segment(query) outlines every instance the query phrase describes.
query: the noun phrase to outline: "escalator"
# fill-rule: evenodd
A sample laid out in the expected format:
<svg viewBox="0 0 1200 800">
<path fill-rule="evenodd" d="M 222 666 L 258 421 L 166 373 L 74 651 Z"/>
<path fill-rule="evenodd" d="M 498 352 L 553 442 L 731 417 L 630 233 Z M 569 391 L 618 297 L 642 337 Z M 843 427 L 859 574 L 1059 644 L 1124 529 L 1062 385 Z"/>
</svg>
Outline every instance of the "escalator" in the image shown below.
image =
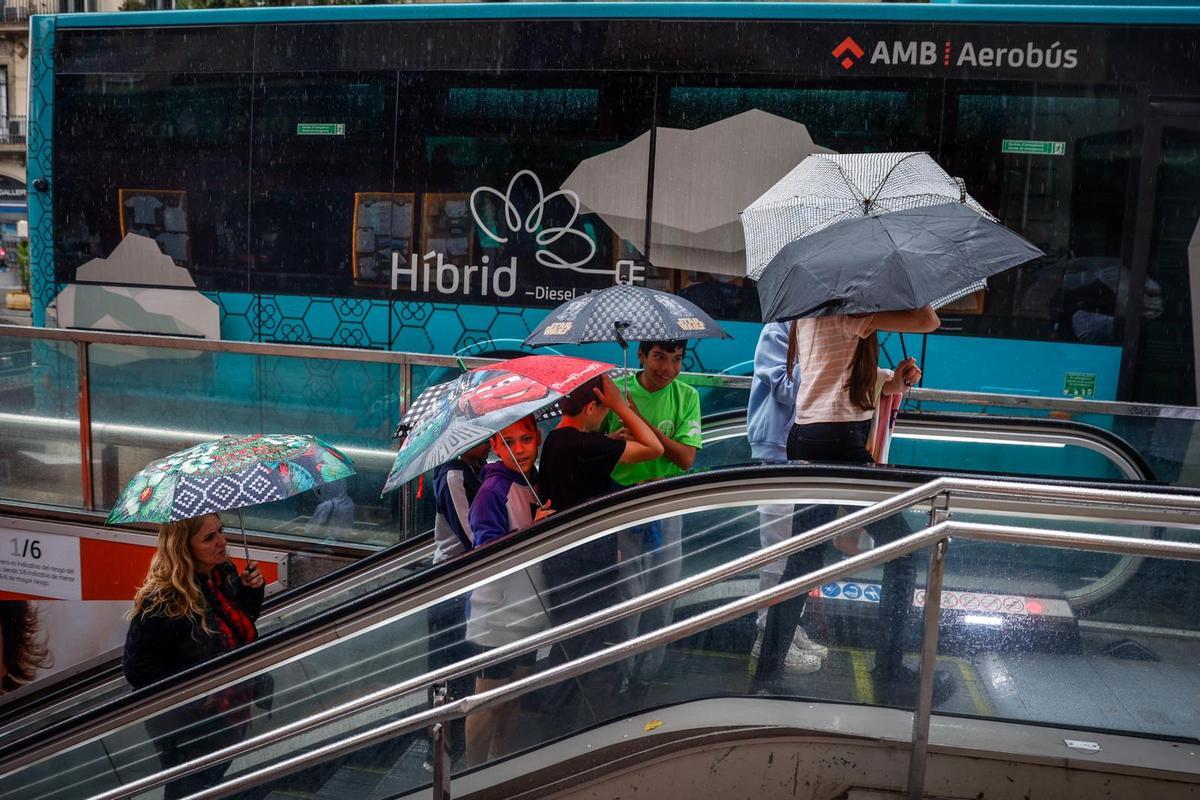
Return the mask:
<svg viewBox="0 0 1200 800">
<path fill-rule="evenodd" d="M 484 583 L 545 564 L 577 547 L 649 519 L 680 518 L 683 535 L 678 568 L 683 580 L 760 550 L 759 509 L 764 503 L 865 505 L 924 484 L 938 474 L 912 470 L 800 465 L 728 468 L 637 487 L 555 516 L 501 546 L 483 548 L 412 581 L 402 581 L 308 623 L 287 636 L 264 637 L 234 658 L 212 663 L 133 696 L 122 707 L 44 732 L 37 741 L 0 752 L 0 795 L 33 799 L 92 797 L 162 771 L 152 737 L 186 729 L 195 704 L 236 687 L 260 686 L 270 676 L 269 708 L 262 693 L 242 708 L 251 720 L 225 778 L 231 779 L 299 755 L 316 751 L 420 710 L 429 702 L 420 678 L 429 670 L 429 616 L 439 604 L 451 602 Z M 938 664 L 960 674 L 957 689 L 939 713 L 1081 728 L 1116 728 L 1139 736 L 1195 738 L 1188 718 L 1171 711 L 1179 696 L 1165 674 L 1184 669 L 1188 652 L 1159 651 L 1163 681 L 1138 687 L 1139 713 L 1112 725 L 1112 698 L 1098 693 L 1090 702 L 1026 707 L 1005 704 L 1004 685 L 985 680 L 990 658 L 1043 658 L 1051 664 L 1035 678 L 1042 693 L 1064 692 L 1098 656 L 1089 634 L 1079 635 L 1066 647 L 1044 652 L 1025 629 L 1036 613 L 1027 608 L 950 640 Z M 634 714 L 646 734 L 671 723 L 673 710 L 703 701 L 746 696 L 750 692 L 752 615 L 698 632 L 665 650 L 648 693 L 637 698 L 617 691 L 581 705 L 579 718 L 563 719 L 552 696 L 533 695 L 519 706 L 523 723 L 509 747 L 529 754 Z M 1040 548 L 970 541 L 955 544 L 944 582 L 953 591 L 1064 600 L 1065 593 L 1121 555 L 1066 550 L 1049 559 Z M 271 786 L 275 797 L 394 797 L 429 786 L 427 738 L 420 730 L 282 774 Z M 955 499 L 954 515 L 970 521 L 1085 530 L 1141 539 L 1184 536 L 1198 521 L 1134 508 L 1106 508 L 1100 517 L 1093 501 L 1049 502 L 1017 494 Z M 869 620 L 829 604 L 807 617 L 804 625 L 833 648 L 824 670 L 796 678 L 783 688 L 785 696 L 843 706 L 896 705 L 874 695 L 869 676 L 873 629 Z M 730 598 L 753 594 L 758 584 L 752 569 L 686 593 L 675 602 L 674 620 L 687 619 Z M 309 728 L 306 719 L 372 695 L 381 701 Z M 912 531 L 928 524 L 932 507 L 927 501 L 899 514 Z M 1195 627 L 1186 608 L 1158 621 L 1161 627 L 1185 631 Z M 943 625 L 971 627 L 960 610 L 944 609 Z M 394 698 L 384 690 L 409 679 L 414 689 Z M 1077 484 L 1094 493 L 1125 486 Z M 1180 496 L 1176 490 L 1157 489 L 1145 495 Z M 290 736 L 275 742 L 272 736 L 291 724 Z M 1138 663 L 1121 661 L 1134 681 Z M 539 652 L 539 664 L 550 664 L 553 651 Z M 855 572 L 848 580 L 866 582 L 870 576 Z M 151 788 L 128 796 L 157 796 Z M 829 549 L 826 562 L 840 558 Z"/>
<path fill-rule="evenodd" d="M 1008 463 L 1010 453 L 1024 451 L 1028 475 L 1040 462 L 1028 457 L 1031 451 L 1036 455 L 1048 444 L 1065 451 L 1080 464 L 1080 477 L 1099 479 L 1114 478 L 1143 481 L 1154 479 L 1146 463 L 1132 447 L 1108 431 L 1084 424 L 1048 419 L 1027 419 L 954 414 L 902 413 L 897 423 L 896 438 L 926 443 L 931 453 L 916 451 L 918 463 L 910 465 L 959 470 L 977 468 L 988 462 Z M 258 626 L 263 637 L 282 633 L 325 612 L 401 580 L 412 579 L 430 566 L 431 532 L 425 532 L 302 586 L 268 599 Z M 35 686 L 0 698 L 0 752 L 52 725 L 119 701 L 131 692 L 121 676 L 119 656 L 41 691 Z M 714 469 L 750 461 L 749 449 L 745 439 L 745 417 L 743 412 L 727 412 L 706 417 L 703 428 L 705 446 L 697 459 L 697 469 Z M 1138 568 L 1140 560 L 1124 557 L 1098 577 L 1069 591 L 1070 601 L 1076 608 L 1098 603 L 1120 588 Z"/>
</svg>

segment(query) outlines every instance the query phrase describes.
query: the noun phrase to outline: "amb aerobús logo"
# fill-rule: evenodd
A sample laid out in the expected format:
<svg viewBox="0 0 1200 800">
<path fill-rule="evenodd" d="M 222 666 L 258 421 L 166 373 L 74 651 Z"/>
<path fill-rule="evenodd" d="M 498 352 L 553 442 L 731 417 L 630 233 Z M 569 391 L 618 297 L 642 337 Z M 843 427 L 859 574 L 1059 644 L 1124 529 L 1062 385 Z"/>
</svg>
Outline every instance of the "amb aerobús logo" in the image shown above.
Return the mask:
<svg viewBox="0 0 1200 800">
<path fill-rule="evenodd" d="M 1059 40 L 1043 46 L 1031 41 L 1019 46 L 1001 47 L 980 46 L 969 40 L 956 45 L 953 40 L 947 39 L 940 42 L 925 40 L 880 40 L 872 47 L 867 63 L 885 65 L 933 66 L 941 62 L 943 67 L 990 67 L 995 68 L 1065 70 L 1075 69 L 1079 63 L 1078 48 L 1064 48 Z M 844 70 L 850 70 L 860 62 L 867 53 L 866 49 L 851 36 L 847 36 L 832 49 L 831 55 Z"/>
</svg>

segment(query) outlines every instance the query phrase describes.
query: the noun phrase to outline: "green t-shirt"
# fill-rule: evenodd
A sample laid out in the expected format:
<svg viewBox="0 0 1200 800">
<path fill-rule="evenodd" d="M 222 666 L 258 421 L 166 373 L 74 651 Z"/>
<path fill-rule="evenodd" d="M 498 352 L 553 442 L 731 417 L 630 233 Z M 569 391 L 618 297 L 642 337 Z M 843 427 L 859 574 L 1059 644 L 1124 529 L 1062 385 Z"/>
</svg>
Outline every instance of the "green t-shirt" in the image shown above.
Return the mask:
<svg viewBox="0 0 1200 800">
<path fill-rule="evenodd" d="M 685 445 L 701 448 L 702 444 L 699 395 L 695 388 L 676 380 L 657 392 L 649 393 L 634 376 L 614 381 L 624 394 L 626 383 L 630 385 L 630 395 L 642 416 L 666 437 Z M 681 469 L 664 455 L 656 459 L 635 464 L 618 464 L 611 476 L 620 485 L 628 486 L 648 480 L 685 474 L 685 470 Z M 622 427 L 621 420 L 611 411 L 605 419 L 604 432 L 611 432 Z"/>
</svg>

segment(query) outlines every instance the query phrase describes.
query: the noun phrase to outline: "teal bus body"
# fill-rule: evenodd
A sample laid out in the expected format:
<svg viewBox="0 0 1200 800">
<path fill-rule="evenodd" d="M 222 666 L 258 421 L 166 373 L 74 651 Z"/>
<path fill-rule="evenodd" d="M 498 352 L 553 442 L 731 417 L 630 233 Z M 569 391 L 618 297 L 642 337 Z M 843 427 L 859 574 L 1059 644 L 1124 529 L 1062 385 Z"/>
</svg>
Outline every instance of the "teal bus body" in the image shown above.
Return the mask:
<svg viewBox="0 0 1200 800">
<path fill-rule="evenodd" d="M 666 262 L 654 212 L 673 198 L 646 190 L 647 233 L 616 232 L 608 210 L 559 210 L 594 253 L 580 268 L 545 268 L 543 259 L 577 260 L 577 253 L 533 253 L 546 225 L 508 237 L 482 230 L 508 212 L 475 205 L 475 188 L 491 187 L 516 208 L 534 191 L 508 182 L 525 169 L 551 194 L 580 162 L 629 144 L 646 131 L 698 129 L 753 111 L 805 125 L 815 144 L 839 151 L 928 150 L 1002 221 L 1042 247 L 1048 257 L 995 279 L 987 295 L 945 311 L 938 334 L 905 337 L 903 350 L 923 358 L 926 387 L 1190 404 L 1197 400 L 1190 286 L 1200 268 L 1188 261 L 1187 239 L 1200 216 L 1200 183 L 1191 186 L 1200 93 L 1197 8 L 947 4 L 595 3 L 309 7 L 66 15 L 34 18 L 28 173 L 35 324 L 40 324 L 83 264 L 109 255 L 138 219 L 218 310 L 221 338 L 473 355 L 509 353 L 557 301 L 640 272 L 646 284 L 680 293 L 711 311 L 735 338 L 695 344 L 686 365 L 695 371 L 747 373 L 759 326 L 753 293 L 728 266 L 711 274 Z M 489 296 L 469 287 L 470 267 L 490 254 L 513 273 L 492 272 Z M 620 362 L 616 345 L 593 345 L 579 352 Z M 392 222 L 363 227 L 359 217 L 384 206 Z M 831 52 L 849 38 L 863 54 L 840 62 Z M 439 291 L 443 255 L 457 293 Z M 884 340 L 885 362 L 900 360 L 901 341 Z M 384 257 L 408 271 L 389 287 Z M 182 231 L 165 221 L 166 208 L 187 215 Z M 680 234 L 684 246 L 699 246 L 695 231 Z"/>
</svg>

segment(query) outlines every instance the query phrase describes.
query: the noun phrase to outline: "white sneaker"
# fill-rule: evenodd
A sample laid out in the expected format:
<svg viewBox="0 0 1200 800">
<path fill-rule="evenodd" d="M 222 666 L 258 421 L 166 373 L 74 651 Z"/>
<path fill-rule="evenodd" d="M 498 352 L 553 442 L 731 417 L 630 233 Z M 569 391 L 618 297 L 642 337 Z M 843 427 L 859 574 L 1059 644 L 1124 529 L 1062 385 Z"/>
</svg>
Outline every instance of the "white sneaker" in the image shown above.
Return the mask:
<svg viewBox="0 0 1200 800">
<path fill-rule="evenodd" d="M 786 670 L 801 674 L 808 674 L 820 670 L 822 663 L 821 658 L 808 651 L 798 648 L 795 638 L 784 657 L 784 666 Z M 759 659 L 764 636 L 764 632 L 761 628 L 752 649 L 751 654 L 752 659 Z"/>
<path fill-rule="evenodd" d="M 797 627 L 793 641 L 791 645 L 791 649 L 797 649 L 823 659 L 828 658 L 828 647 L 811 640 L 806 632 L 803 628 Z"/>
<path fill-rule="evenodd" d="M 808 674 L 819 671 L 822 666 L 822 659 L 808 652 L 795 649 L 794 642 L 785 655 L 784 664 L 786 670 L 793 673 Z"/>
</svg>

